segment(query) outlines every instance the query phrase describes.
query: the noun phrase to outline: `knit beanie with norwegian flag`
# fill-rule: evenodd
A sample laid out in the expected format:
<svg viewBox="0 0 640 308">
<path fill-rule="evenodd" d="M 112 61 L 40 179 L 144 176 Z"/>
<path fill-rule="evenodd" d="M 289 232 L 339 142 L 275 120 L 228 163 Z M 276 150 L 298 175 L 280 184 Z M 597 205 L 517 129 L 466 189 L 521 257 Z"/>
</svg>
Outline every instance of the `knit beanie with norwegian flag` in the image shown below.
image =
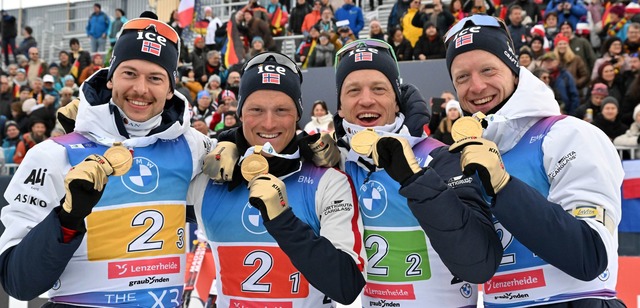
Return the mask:
<svg viewBox="0 0 640 308">
<path fill-rule="evenodd" d="M 238 93 L 238 103 L 237 114 L 240 118 L 242 114 L 243 105 L 247 98 L 253 93 L 259 90 L 273 90 L 285 93 L 292 99 L 296 107 L 298 115 L 298 122 L 302 114 L 302 103 L 301 80 L 297 72 L 292 71 L 284 65 L 280 65 L 272 58 L 268 58 L 262 64 L 253 66 L 245 69 L 244 73 L 242 74 Z"/>
<path fill-rule="evenodd" d="M 519 74 L 519 66 L 518 57 L 515 52 L 511 47 L 513 45 L 507 33 L 501 28 L 490 26 L 480 26 L 470 25 L 466 29 L 473 27 L 473 31 L 460 32 L 451 38 L 447 48 L 446 59 L 447 68 L 451 78 L 451 66 L 455 57 L 463 53 L 474 50 L 484 50 L 496 56 L 509 67 L 517 77 Z"/>
<path fill-rule="evenodd" d="M 157 31 L 153 25 L 145 29 L 137 30 L 123 30 L 114 47 L 107 79 L 111 79 L 118 65 L 125 61 L 134 59 L 145 60 L 161 66 L 166 70 L 169 78 L 172 90 L 175 90 L 175 81 L 177 74 L 177 67 L 179 55 L 179 50 L 178 46 L 170 40 L 166 38 L 164 45 L 157 41 L 153 41 L 146 39 L 145 32 L 153 32 L 154 35 L 161 36 Z M 127 22 L 143 20 L 158 22 L 158 20 L 142 17 L 133 19 Z M 126 22 L 123 28 L 126 29 Z M 142 31 L 142 35 L 137 34 Z"/>
<path fill-rule="evenodd" d="M 396 102 L 398 102 L 401 96 L 400 85 L 400 77 L 397 63 L 389 51 L 383 49 L 379 49 L 371 47 L 363 47 L 344 52 L 348 53 L 343 55 L 339 61 L 336 71 L 337 105 L 339 111 L 341 107 L 340 97 L 343 83 L 349 74 L 355 71 L 360 70 L 370 69 L 379 71 L 389 79 L 396 96 Z"/>
</svg>

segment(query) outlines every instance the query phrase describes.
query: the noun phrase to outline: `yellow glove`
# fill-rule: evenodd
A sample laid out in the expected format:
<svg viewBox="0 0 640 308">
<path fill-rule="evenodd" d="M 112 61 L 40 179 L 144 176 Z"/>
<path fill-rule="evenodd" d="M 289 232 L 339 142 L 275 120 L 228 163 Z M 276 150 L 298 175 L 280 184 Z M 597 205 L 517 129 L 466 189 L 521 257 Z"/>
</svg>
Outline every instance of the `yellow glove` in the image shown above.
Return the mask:
<svg viewBox="0 0 640 308">
<path fill-rule="evenodd" d="M 249 203 L 256 208 L 260 210 L 264 221 L 268 221 L 274 219 L 288 208 L 289 208 L 285 184 L 278 178 L 270 174 L 265 174 L 254 177 L 249 183 L 248 186 L 250 191 L 249 198 Z"/>
<path fill-rule="evenodd" d="M 77 116 L 79 100 L 76 99 L 64 106 L 59 108 L 57 111 L 57 120 L 62 126 L 66 133 L 71 133 L 74 129 L 75 125 L 75 121 Z"/>
<path fill-rule="evenodd" d="M 221 182 L 225 181 L 230 182 L 239 157 L 239 153 L 235 144 L 231 142 L 219 142 L 213 151 L 210 152 L 204 159 L 203 172 L 216 182 Z"/>
<path fill-rule="evenodd" d="M 105 187 L 108 181 L 108 176 L 113 173 L 113 169 L 107 160 L 101 155 L 94 154 L 89 156 L 84 160 L 71 169 L 65 178 L 65 188 L 66 194 L 62 203 L 63 209 L 59 213 L 60 220 L 63 226 L 70 229 L 79 230 L 84 230 L 84 218 L 90 214 L 93 208 L 99 201 L 103 193 Z"/>
<path fill-rule="evenodd" d="M 312 155 L 312 160 L 315 165 L 319 167 L 328 167 L 328 168 L 336 166 L 340 161 L 340 152 L 335 141 L 330 133 L 320 133 L 307 136 L 302 139 L 301 144 L 302 147 L 308 147 Z"/>
<path fill-rule="evenodd" d="M 461 157 L 461 167 L 465 175 L 469 176 L 477 172 L 487 193 L 491 196 L 495 196 L 508 182 L 511 176 L 506 172 L 501 156 L 495 143 L 486 139 L 478 137 L 467 137 L 456 142 L 450 146 L 449 151 L 453 153 L 462 152 Z"/>
</svg>

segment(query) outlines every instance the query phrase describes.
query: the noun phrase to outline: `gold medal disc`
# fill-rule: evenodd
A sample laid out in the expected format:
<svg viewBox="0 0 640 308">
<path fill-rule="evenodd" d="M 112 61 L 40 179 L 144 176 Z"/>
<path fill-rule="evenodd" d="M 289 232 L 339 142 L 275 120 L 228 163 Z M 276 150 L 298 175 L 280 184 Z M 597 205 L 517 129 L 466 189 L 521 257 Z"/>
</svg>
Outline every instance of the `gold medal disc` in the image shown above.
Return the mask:
<svg viewBox="0 0 640 308">
<path fill-rule="evenodd" d="M 374 130 L 370 129 L 366 129 L 357 133 L 351 138 L 351 142 L 350 146 L 355 152 L 361 155 L 368 156 L 372 153 L 373 147 L 376 143 L 380 137 Z"/>
<path fill-rule="evenodd" d="M 251 181 L 255 176 L 268 173 L 269 167 L 268 162 L 265 157 L 259 154 L 251 154 L 243 159 L 241 166 L 241 174 L 247 181 Z"/>
<path fill-rule="evenodd" d="M 468 137 L 481 137 L 482 135 L 483 129 L 481 124 L 478 120 L 468 116 L 459 119 L 454 123 L 451 129 L 451 133 L 452 137 L 455 141 L 458 141 Z"/>
<path fill-rule="evenodd" d="M 133 161 L 131 152 L 123 146 L 119 142 L 113 144 L 113 146 L 106 150 L 103 156 L 105 157 L 113 169 L 114 170 L 112 175 L 116 176 L 120 176 L 126 174 L 130 170 Z"/>
</svg>

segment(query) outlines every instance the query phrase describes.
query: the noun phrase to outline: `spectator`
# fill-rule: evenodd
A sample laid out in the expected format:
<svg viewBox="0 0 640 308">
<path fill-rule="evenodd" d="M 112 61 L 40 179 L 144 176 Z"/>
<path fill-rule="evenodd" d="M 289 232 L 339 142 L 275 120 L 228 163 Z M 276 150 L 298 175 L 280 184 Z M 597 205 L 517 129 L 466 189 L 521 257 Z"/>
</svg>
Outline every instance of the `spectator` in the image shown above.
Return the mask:
<svg viewBox="0 0 640 308">
<path fill-rule="evenodd" d="M 312 8 L 307 2 L 306 0 L 296 0 L 296 4 L 291 10 L 289 22 L 289 32 L 294 35 L 298 35 L 303 34 L 302 30 L 302 26 L 306 15 L 311 12 Z"/>
<path fill-rule="evenodd" d="M 64 86 L 59 92 L 60 94 L 60 107 L 64 107 L 65 106 L 73 100 L 78 98 L 74 96 L 74 92 L 72 88 Z"/>
<path fill-rule="evenodd" d="M 429 3 L 423 6 L 423 8 L 416 14 L 411 22 L 412 26 L 422 29 L 427 21 L 430 21 L 435 24 L 437 28 L 439 33 L 445 34 L 453 24 L 455 20 L 454 16 L 452 14 L 449 10 L 444 10 L 442 4 L 441 0 L 432 0 L 433 3 Z"/>
<path fill-rule="evenodd" d="M 60 91 L 64 85 L 63 80 L 59 73 L 59 67 L 57 63 L 53 62 L 49 64 L 48 69 L 48 74 L 52 76 L 54 80 L 54 87 L 56 91 Z"/>
<path fill-rule="evenodd" d="M 21 134 L 23 134 L 29 132 L 30 127 L 29 126 L 29 118 L 28 118 L 26 113 L 22 110 L 22 101 L 15 101 L 15 102 L 11 104 L 11 109 L 13 121 L 15 121 L 18 125 Z"/>
<path fill-rule="evenodd" d="M 207 90 L 208 90 L 212 98 L 217 98 L 219 94 L 222 90 L 221 85 L 221 80 L 220 76 L 216 75 L 211 75 L 205 88 Z M 216 103 L 214 100 L 213 104 L 217 107 Z"/>
<path fill-rule="evenodd" d="M 173 10 L 170 16 L 168 23 L 178 34 L 181 38 L 183 29 L 180 27 L 179 22 L 179 17 L 178 10 Z M 180 40 L 180 56 L 179 61 L 184 63 L 189 62 L 190 57 L 189 50 L 185 44 L 184 45 L 184 40 Z"/>
<path fill-rule="evenodd" d="M 239 127 L 241 123 L 240 119 L 237 117 L 236 113 L 228 113 L 224 115 L 224 123 L 223 128 L 218 131 L 217 133 L 219 134 L 225 131 L 230 130 L 236 127 Z"/>
<path fill-rule="evenodd" d="M 400 24 L 402 28 L 404 37 L 411 43 L 412 48 L 415 48 L 417 42 L 423 33 L 424 32 L 423 28 L 426 23 L 427 22 L 423 22 L 415 25 L 412 22 L 414 18 L 418 12 L 420 8 L 420 0 L 411 0 L 410 6 L 400 20 Z"/>
<path fill-rule="evenodd" d="M 404 37 L 401 27 L 395 27 L 390 33 L 389 37 L 388 42 L 391 46 L 395 54 L 398 61 L 411 61 L 413 57 L 413 49 L 410 42 Z"/>
<path fill-rule="evenodd" d="M 515 4 L 509 7 L 509 14 L 508 16 L 510 23 L 508 26 L 509 31 L 513 40 L 515 49 L 514 51 L 519 52 L 521 47 L 528 44 L 531 40 L 531 31 L 529 27 L 523 24 L 523 9 L 519 5 Z"/>
<path fill-rule="evenodd" d="M 226 84 L 224 88 L 225 90 L 229 90 L 233 92 L 237 96 L 238 91 L 241 79 L 240 74 L 238 71 L 230 71 L 227 77 Z"/>
<path fill-rule="evenodd" d="M 16 146 L 16 149 L 13 158 L 13 162 L 17 164 L 21 164 L 27 152 L 36 145 L 47 139 L 48 137 L 46 134 L 47 127 L 44 121 L 40 119 L 35 118 L 30 120 L 30 132 L 24 134 Z"/>
<path fill-rule="evenodd" d="M 626 92 L 620 107 L 621 119 L 624 124 L 629 125 L 635 120 L 632 117 L 632 113 L 636 105 L 640 104 L 640 59 L 638 59 L 638 54 L 635 54 L 635 56 L 631 57 L 631 64 L 632 70 L 628 72 L 633 72 L 635 77 L 633 77 L 630 84 L 626 88 Z M 631 74 L 629 74 L 624 78 L 630 78 Z"/>
<path fill-rule="evenodd" d="M 448 9 L 450 13 L 454 16 L 456 22 L 469 15 L 463 10 L 463 1 L 461 0 L 452 0 L 449 5 Z"/>
<path fill-rule="evenodd" d="M 351 29 L 348 25 L 344 26 L 340 26 L 337 31 L 338 33 L 338 37 L 335 44 L 337 46 L 343 46 L 351 42 L 356 40 L 356 38 Z"/>
<path fill-rule="evenodd" d="M 334 4 L 336 3 L 332 3 L 331 4 L 332 0 L 321 0 L 322 7 L 322 11 L 324 11 L 325 8 L 329 8 L 331 10 L 332 14 L 332 16 L 335 15 L 335 11 Z"/>
<path fill-rule="evenodd" d="M 616 74 L 615 67 L 609 62 L 605 62 L 600 65 L 597 71 L 597 77 L 591 80 L 594 84 L 598 82 L 603 83 L 608 86 L 608 92 L 609 96 L 613 96 L 616 100 L 621 101 L 623 98 L 625 93 L 624 86 L 624 82 L 621 75 Z"/>
<path fill-rule="evenodd" d="M 207 90 L 202 90 L 197 93 L 196 101 L 197 99 L 197 104 L 192 109 L 192 119 L 202 119 L 208 127 L 211 122 L 214 112 L 215 114 L 215 109 L 212 104 L 212 98 L 210 94 Z"/>
<path fill-rule="evenodd" d="M 81 73 L 78 79 L 78 83 L 82 84 L 82 83 L 92 75 L 99 70 L 104 67 L 104 60 L 102 54 L 98 53 L 95 53 L 92 57 L 92 64 L 84 68 Z"/>
<path fill-rule="evenodd" d="M 596 59 L 596 56 L 590 42 L 584 38 L 578 36 L 574 34 L 574 26 L 572 26 L 570 22 L 567 21 L 560 24 L 560 31 L 564 36 L 569 38 L 569 44 L 573 52 L 578 56 L 582 58 L 585 63 L 588 67 L 588 70 L 592 70 Z"/>
<path fill-rule="evenodd" d="M 125 13 L 123 9 L 119 8 L 115 8 L 115 13 L 114 20 L 112 21 L 107 35 L 108 35 L 111 48 L 112 47 L 114 47 L 117 39 L 117 35 L 118 35 L 122 27 L 128 20 Z"/>
<path fill-rule="evenodd" d="M 39 51 L 37 47 L 31 47 L 29 50 L 29 61 L 27 66 L 25 69 L 27 73 L 27 79 L 31 82 L 36 78 L 44 76 L 48 70 L 47 64 L 39 57 Z"/>
<path fill-rule="evenodd" d="M 549 71 L 551 79 L 550 81 L 550 85 L 553 90 L 556 99 L 560 105 L 561 110 L 566 114 L 572 115 L 574 111 L 580 104 L 579 96 L 574 79 L 570 73 L 567 70 L 560 66 L 560 63 L 556 55 L 552 52 L 548 52 L 540 58 L 541 66 Z"/>
<path fill-rule="evenodd" d="M 79 88 L 77 84 L 75 82 L 75 78 L 70 74 L 69 74 L 63 77 L 63 83 L 65 87 L 67 87 L 71 88 L 73 92 L 73 96 L 78 97 L 79 93 Z"/>
<path fill-rule="evenodd" d="M 14 96 L 8 77 L 5 75 L 0 75 L 0 116 L 4 116 L 8 119 L 12 119 L 11 108 L 11 104 L 14 100 Z"/>
<path fill-rule="evenodd" d="M 194 68 L 189 67 L 185 69 L 181 79 L 182 84 L 188 89 L 189 89 L 190 95 L 191 100 L 194 101 L 197 99 L 197 94 L 201 91 L 203 90 L 203 86 L 196 80 L 195 79 L 195 73 L 193 69 Z"/>
<path fill-rule="evenodd" d="M 56 90 L 54 86 L 55 80 L 53 76 L 49 74 L 46 74 L 42 79 L 43 84 L 42 87 L 42 92 L 46 97 L 46 95 L 50 95 L 54 97 L 53 106 L 54 110 L 58 109 L 60 102 L 59 104 L 60 95 L 58 91 L 59 90 Z"/>
<path fill-rule="evenodd" d="M 445 58 L 446 48 L 445 50 L 444 42 L 441 35 L 434 24 L 430 22 L 426 22 L 424 26 L 423 34 L 421 35 L 414 48 L 413 55 L 415 60 L 420 60 L 441 59 Z"/>
<path fill-rule="evenodd" d="M 110 19 L 108 15 L 101 10 L 101 6 L 98 2 L 93 5 L 93 13 L 89 17 L 89 19 L 85 29 L 87 35 L 90 39 L 91 43 L 91 52 L 104 52 L 106 44 L 107 33 L 109 29 Z"/>
<path fill-rule="evenodd" d="M 553 41 L 555 37 L 559 32 L 558 23 L 558 16 L 557 12 L 546 12 L 546 13 L 543 26 L 544 26 L 545 31 L 545 35 L 548 41 Z"/>
<path fill-rule="evenodd" d="M 633 22 L 635 23 L 630 23 L 626 33 L 627 39 L 624 41 L 623 52 L 624 53 L 629 55 L 640 52 L 640 23 Z"/>
<path fill-rule="evenodd" d="M 191 122 L 191 126 L 201 133 L 208 137 L 211 135 L 207 125 L 206 124 L 203 119 L 196 119 L 192 118 Z"/>
<path fill-rule="evenodd" d="M 321 18 L 316 25 L 320 25 L 320 32 L 326 32 L 330 34 L 331 35 L 336 35 L 338 29 L 336 23 L 333 18 L 333 12 L 330 8 L 326 7 L 323 7 L 322 10 Z"/>
<path fill-rule="evenodd" d="M 446 117 L 440 121 L 440 122 L 435 132 L 430 136 L 434 138 L 441 141 L 445 144 L 450 145 L 454 143 L 451 133 L 451 129 L 454 122 L 458 120 L 463 115 L 462 110 L 458 101 L 454 100 L 450 100 L 450 101 L 446 103 L 445 111 L 446 113 Z"/>
<path fill-rule="evenodd" d="M 525 67 L 530 71 L 533 72 L 538 66 L 538 62 L 533 60 L 534 58 L 532 50 L 527 46 L 523 46 L 520 50 L 518 57 L 519 62 L 520 66 Z"/>
<path fill-rule="evenodd" d="M 596 78 L 598 69 L 603 63 L 611 63 L 615 70 L 616 74 L 620 74 L 626 71 L 630 70 L 630 67 L 628 55 L 623 54 L 622 41 L 619 37 L 614 36 L 606 39 L 603 44 L 601 52 L 602 56 L 595 61 L 593 71 L 592 69 L 591 78 L 592 80 Z"/>
<path fill-rule="evenodd" d="M 4 133 L 5 137 L 3 141 L 2 146 L 4 152 L 5 162 L 8 164 L 15 163 L 13 160 L 18 143 L 22 140 L 18 124 L 14 121 L 7 121 L 4 126 Z"/>
<path fill-rule="evenodd" d="M 190 60 L 191 66 L 194 72 L 194 79 L 202 84 L 206 83 L 208 79 L 206 72 L 205 64 L 207 63 L 207 53 L 204 38 L 200 36 L 197 36 L 194 41 L 193 45 L 193 49 L 190 55 Z"/>
<path fill-rule="evenodd" d="M 639 157 L 637 156 L 640 155 L 640 103 L 633 109 L 633 118 L 634 120 L 631 124 L 629 128 L 625 133 L 614 138 L 613 143 L 617 146 L 624 146 L 633 147 L 637 148 L 631 151 L 635 151 L 635 157 Z M 7 157 L 6 152 L 5 153 L 5 157 Z"/>
<path fill-rule="evenodd" d="M 530 28 L 531 39 L 536 38 L 534 37 L 539 37 L 543 39 L 543 48 L 547 51 L 551 50 L 552 47 L 553 37 L 550 41 L 547 37 L 545 33 L 545 30 L 543 25 L 534 25 L 534 26 Z M 527 45 L 531 45 L 531 41 L 530 40 Z"/>
<path fill-rule="evenodd" d="M 309 56 L 309 67 L 333 67 L 333 63 L 336 51 L 335 45 L 331 43 L 329 34 L 324 32 L 319 34 L 318 43 Z"/>
<path fill-rule="evenodd" d="M 319 0 L 315 0 L 314 2 L 313 0 L 313 6 L 311 12 L 305 15 L 303 22 L 301 26 L 301 30 L 304 35 L 308 35 L 310 29 L 322 19 L 321 10 L 320 12 L 321 7 L 321 3 Z"/>
<path fill-rule="evenodd" d="M 209 129 L 213 131 L 217 131 L 221 129 L 224 125 L 223 121 L 225 113 L 235 113 L 233 106 L 237 106 L 236 94 L 229 90 L 223 90 L 220 94 L 218 101 L 218 108 L 213 115 L 210 123 L 209 124 Z"/>
<path fill-rule="evenodd" d="M 285 33 L 284 28 L 288 21 L 289 16 L 287 12 L 287 8 L 282 5 L 278 0 L 270 0 L 267 5 L 266 10 L 270 24 L 271 34 L 274 36 L 283 36 Z M 287 2 L 286 0 L 282 2 Z"/>
<path fill-rule="evenodd" d="M 601 107 L 603 99 L 608 96 L 608 90 L 606 85 L 602 83 L 595 83 L 592 88 L 590 95 L 588 97 L 588 102 L 579 106 L 576 110 L 574 114 L 575 117 L 582 119 L 588 122 L 593 122 L 594 116 L 601 114 Z M 586 111 L 587 109 L 591 109 L 591 115 L 588 115 Z"/>
<path fill-rule="evenodd" d="M 370 32 L 369 33 L 369 38 L 377 39 L 382 41 L 386 41 L 386 36 L 383 30 L 379 21 L 375 19 L 372 19 L 369 25 Z"/>
<path fill-rule="evenodd" d="M 251 43 L 251 47 L 248 54 L 245 57 L 246 61 L 247 60 L 259 53 L 265 52 L 266 50 L 264 44 L 264 42 L 261 37 L 257 36 L 253 38 Z"/>
<path fill-rule="evenodd" d="M 603 41 L 609 38 L 618 37 L 623 42 L 626 38 L 626 33 L 628 26 L 628 21 L 625 17 L 625 6 L 622 4 L 613 4 L 609 9 L 608 17 L 609 21 L 605 24 L 602 30 L 601 37 Z"/>
<path fill-rule="evenodd" d="M 92 61 L 90 53 L 82 49 L 79 40 L 76 38 L 71 38 L 69 42 L 70 50 L 70 58 L 69 62 L 72 63 L 72 67 L 69 73 L 77 80 L 80 76 L 81 72 L 83 71 L 85 67 L 90 66 Z M 80 84 L 76 82 L 78 85 Z"/>
<path fill-rule="evenodd" d="M 387 33 L 391 34 L 396 27 L 400 27 L 400 19 L 405 13 L 409 7 L 412 0 L 396 0 L 389 15 L 387 25 Z"/>
<path fill-rule="evenodd" d="M 349 22 L 349 26 L 355 38 L 358 38 L 359 33 L 364 27 L 364 17 L 361 8 L 355 6 L 353 0 L 344 0 L 344 4 L 335 12 L 335 17 L 337 21 L 348 20 Z"/>
<path fill-rule="evenodd" d="M 9 49 L 13 53 L 14 61 L 17 62 L 16 55 L 18 52 L 16 45 L 17 29 L 16 17 L 8 14 L 5 10 L 1 10 L 0 12 L 2 20 L 1 19 L 2 39 L 2 47 L 4 54 L 5 66 L 9 66 Z"/>
<path fill-rule="evenodd" d="M 522 24 L 526 26 L 531 27 L 531 25 L 535 25 L 541 23 L 543 19 L 540 10 L 539 5 L 535 1 L 531 0 L 516 0 L 510 5 L 517 5 L 521 7 L 523 16 L 522 17 Z"/>
<path fill-rule="evenodd" d="M 572 29 L 576 29 L 576 25 L 581 18 L 586 17 L 587 13 L 587 9 L 581 1 L 575 0 L 552 0 L 548 2 L 545 13 L 554 12 L 558 15 L 558 23 L 561 24 L 566 21 L 570 23 Z"/>
<path fill-rule="evenodd" d="M 558 34 L 554 41 L 554 52 L 560 63 L 573 77 L 576 83 L 576 87 L 581 97 L 583 97 L 584 90 L 588 85 L 591 79 L 586 65 L 581 58 L 575 55 L 569 46 L 569 39 L 562 34 Z"/>
<path fill-rule="evenodd" d="M 493 1 L 489 0 L 466 0 L 463 5 L 463 11 L 470 16 L 471 15 L 479 14 L 488 15 L 493 15 L 496 11 Z"/>
<path fill-rule="evenodd" d="M 29 52 L 30 48 L 35 47 L 37 47 L 37 43 L 34 37 L 32 36 L 33 30 L 30 26 L 25 26 L 22 31 L 23 40 L 20 44 L 17 49 L 17 53 L 24 55 L 25 57 L 29 57 Z M 18 60 L 16 57 L 16 62 L 18 62 Z"/>
<path fill-rule="evenodd" d="M 539 36 L 534 36 L 531 40 L 530 45 L 534 60 L 538 60 L 544 54 L 549 51 L 544 48 L 544 38 L 543 38 Z M 522 46 L 521 49 L 522 51 Z"/>
<path fill-rule="evenodd" d="M 601 129 L 609 138 L 612 141 L 617 137 L 625 133 L 629 128 L 627 125 L 622 124 L 618 116 L 619 107 L 618 102 L 614 97 L 608 96 L 602 100 L 601 111 L 600 115 L 595 115 L 594 118 L 593 125 Z"/>
<path fill-rule="evenodd" d="M 7 68 L 7 74 L 11 85 L 13 85 L 13 80 L 17 73 L 18 65 L 14 63 L 11 63 Z"/>
<path fill-rule="evenodd" d="M 208 51 L 216 50 L 220 50 L 222 46 L 219 43 L 216 37 L 216 31 L 222 26 L 222 22 L 219 17 L 215 16 L 211 7 L 207 6 L 204 11 L 205 15 L 205 20 L 208 20 L 208 23 L 205 36 L 205 46 Z"/>
<path fill-rule="evenodd" d="M 325 132 L 326 133 L 330 133 L 334 131 L 333 120 L 333 115 L 328 109 L 326 102 L 322 100 L 318 100 L 313 103 L 312 109 L 312 114 L 311 119 L 304 127 L 304 131 L 311 135 L 312 134 Z"/>
<path fill-rule="evenodd" d="M 64 50 L 63 50 L 61 51 L 60 51 L 58 56 L 59 58 L 58 67 L 59 72 L 59 76 L 63 77 L 69 74 L 71 70 L 73 63 L 70 62 L 70 57 L 68 52 Z"/>
<path fill-rule="evenodd" d="M 271 33 L 270 26 L 267 22 L 262 19 L 258 18 L 254 18 L 254 12 L 251 10 L 245 10 L 241 16 L 243 20 L 238 20 L 238 28 L 248 39 L 250 42 L 254 37 L 258 36 L 262 38 L 265 44 L 266 50 L 275 50 L 275 43 L 273 37 Z"/>
</svg>

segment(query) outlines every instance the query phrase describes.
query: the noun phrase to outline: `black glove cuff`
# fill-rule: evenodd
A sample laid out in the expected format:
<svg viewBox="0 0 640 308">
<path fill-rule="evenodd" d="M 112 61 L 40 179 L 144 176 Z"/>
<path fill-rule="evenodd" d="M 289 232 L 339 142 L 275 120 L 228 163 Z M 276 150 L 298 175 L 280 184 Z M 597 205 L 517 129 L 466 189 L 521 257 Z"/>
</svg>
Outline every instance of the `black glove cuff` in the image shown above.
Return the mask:
<svg viewBox="0 0 640 308">
<path fill-rule="evenodd" d="M 84 218 L 82 217 L 75 216 L 65 211 L 62 205 L 64 202 L 64 197 L 61 202 L 61 206 L 59 207 L 58 216 L 62 227 L 72 230 L 75 230 L 79 232 L 86 232 L 86 228 L 84 222 Z"/>
</svg>

